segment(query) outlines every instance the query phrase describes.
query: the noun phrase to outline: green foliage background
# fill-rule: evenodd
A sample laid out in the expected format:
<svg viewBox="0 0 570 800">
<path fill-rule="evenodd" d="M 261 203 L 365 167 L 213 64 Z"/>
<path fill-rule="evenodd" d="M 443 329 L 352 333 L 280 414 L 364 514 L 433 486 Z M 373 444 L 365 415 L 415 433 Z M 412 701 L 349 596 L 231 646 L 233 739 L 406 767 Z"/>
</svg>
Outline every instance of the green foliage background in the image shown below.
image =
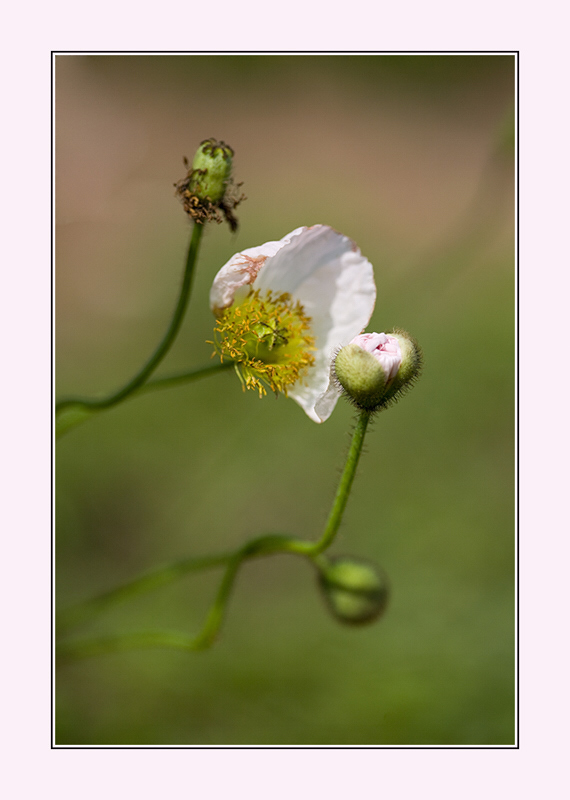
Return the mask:
<svg viewBox="0 0 570 800">
<path fill-rule="evenodd" d="M 385 618 L 366 629 L 344 629 L 328 615 L 308 564 L 282 555 L 246 564 L 240 573 L 220 641 L 205 653 L 141 651 L 95 658 L 62 667 L 57 676 L 57 744 L 509 744 L 514 742 L 514 239 L 513 138 L 514 60 L 513 56 L 58 56 L 56 62 L 57 270 L 57 394 L 110 392 L 135 372 L 162 335 L 175 301 L 190 229 L 172 187 L 183 176 L 182 155 L 191 156 L 201 140 L 214 135 L 235 148 L 235 175 L 247 195 L 235 237 L 224 227 L 207 228 L 189 313 L 179 339 L 159 374 L 209 363 L 212 322 L 206 297 L 214 274 L 235 251 L 281 237 L 297 226 L 325 222 L 353 238 L 374 266 L 379 297 L 369 330 L 407 329 L 420 341 L 425 353 L 425 374 L 411 393 L 375 421 L 334 550 L 380 563 L 391 577 L 392 600 Z M 246 395 L 230 372 L 186 387 L 142 396 L 88 422 L 63 438 L 57 448 L 57 599 L 61 607 L 101 592 L 168 560 L 229 550 L 255 535 L 274 530 L 315 539 L 323 528 L 347 447 L 353 412 L 341 402 L 328 422 L 316 426 L 293 401 Z M 159 628 L 198 632 L 221 575 L 214 571 L 194 576 L 108 613 L 81 634 Z"/>
</svg>

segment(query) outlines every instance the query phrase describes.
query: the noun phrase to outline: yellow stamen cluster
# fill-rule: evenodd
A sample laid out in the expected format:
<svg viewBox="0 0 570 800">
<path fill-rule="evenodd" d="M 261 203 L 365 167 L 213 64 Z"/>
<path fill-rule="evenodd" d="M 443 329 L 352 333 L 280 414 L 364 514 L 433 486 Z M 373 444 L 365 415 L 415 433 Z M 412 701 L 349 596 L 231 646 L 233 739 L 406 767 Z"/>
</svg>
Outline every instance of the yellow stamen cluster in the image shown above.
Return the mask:
<svg viewBox="0 0 570 800">
<path fill-rule="evenodd" d="M 315 339 L 309 335 L 312 320 L 306 315 L 300 302 L 294 302 L 288 293 L 276 295 L 269 291 L 261 297 L 259 290 L 251 290 L 246 298 L 241 302 L 224 309 L 218 318 L 214 330 L 214 345 L 222 361 L 227 357 L 236 362 L 236 370 L 244 388 L 257 390 L 262 398 L 268 388 L 276 394 L 282 392 L 286 395 L 289 388 L 303 377 L 314 362 Z"/>
</svg>

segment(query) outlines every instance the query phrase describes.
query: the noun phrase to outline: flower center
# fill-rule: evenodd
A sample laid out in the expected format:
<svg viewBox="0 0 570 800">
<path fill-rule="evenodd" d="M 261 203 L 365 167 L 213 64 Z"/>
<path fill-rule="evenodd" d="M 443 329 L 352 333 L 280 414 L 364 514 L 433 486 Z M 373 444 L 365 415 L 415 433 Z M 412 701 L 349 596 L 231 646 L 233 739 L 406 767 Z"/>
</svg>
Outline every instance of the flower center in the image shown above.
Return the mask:
<svg viewBox="0 0 570 800">
<path fill-rule="evenodd" d="M 222 361 L 226 356 L 236 362 L 236 370 L 244 388 L 256 389 L 262 397 L 268 388 L 277 394 L 281 392 L 287 395 L 287 390 L 303 376 L 314 361 L 315 339 L 309 334 L 311 320 L 305 313 L 300 301 L 294 302 L 289 294 L 274 295 L 270 290 L 262 297 L 259 290 L 251 290 L 246 298 L 224 310 L 218 318 L 214 330 L 214 345 Z"/>
</svg>

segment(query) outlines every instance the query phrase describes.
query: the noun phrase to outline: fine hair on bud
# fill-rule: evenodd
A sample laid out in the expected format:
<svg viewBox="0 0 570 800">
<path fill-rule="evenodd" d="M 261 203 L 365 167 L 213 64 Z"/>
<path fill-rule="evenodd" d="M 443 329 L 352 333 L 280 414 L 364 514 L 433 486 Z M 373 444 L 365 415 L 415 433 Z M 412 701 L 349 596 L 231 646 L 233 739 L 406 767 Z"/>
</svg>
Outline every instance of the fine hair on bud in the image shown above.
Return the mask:
<svg viewBox="0 0 570 800">
<path fill-rule="evenodd" d="M 329 609 L 339 623 L 355 626 L 371 623 L 383 615 L 387 607 L 390 592 L 388 579 L 384 571 L 375 565 L 349 556 L 341 556 L 330 558 L 322 556 L 317 565 L 319 586 Z"/>
<path fill-rule="evenodd" d="M 422 350 L 416 340 L 406 332 L 400 329 L 395 329 L 388 334 L 365 333 L 356 337 L 347 345 L 339 349 L 333 357 L 332 366 L 332 376 L 339 390 L 358 410 L 376 413 L 393 404 L 414 385 L 421 373 L 423 364 Z"/>
</svg>

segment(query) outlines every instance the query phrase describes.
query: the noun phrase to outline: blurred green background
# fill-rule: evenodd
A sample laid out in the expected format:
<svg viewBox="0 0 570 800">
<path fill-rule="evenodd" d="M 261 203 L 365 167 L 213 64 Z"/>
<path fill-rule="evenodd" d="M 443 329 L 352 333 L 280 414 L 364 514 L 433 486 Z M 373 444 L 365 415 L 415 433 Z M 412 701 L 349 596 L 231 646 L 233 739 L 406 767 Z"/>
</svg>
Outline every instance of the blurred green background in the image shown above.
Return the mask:
<svg viewBox="0 0 570 800">
<path fill-rule="evenodd" d="M 364 629 L 344 628 L 330 617 L 306 562 L 286 555 L 247 563 L 240 573 L 220 641 L 204 654 L 141 650 L 67 664 L 57 674 L 57 744 L 314 744 L 331 745 L 512 744 L 514 740 L 514 289 L 513 56 L 196 56 L 60 56 L 56 58 L 57 395 L 108 393 L 134 374 L 162 336 L 174 305 L 191 227 L 172 188 L 201 140 L 214 135 L 235 148 L 235 175 L 249 199 L 238 210 L 239 232 L 212 225 L 206 231 L 192 301 L 182 332 L 158 375 L 210 363 L 212 323 L 206 296 L 217 269 L 236 251 L 281 237 L 298 226 L 325 222 L 354 239 L 374 266 L 379 296 L 369 330 L 408 329 L 424 347 L 425 373 L 411 393 L 375 421 L 333 553 L 350 554 L 380 563 L 391 577 L 392 599 L 384 619 Z M 62 608 L 171 560 L 225 551 L 269 530 L 315 539 L 323 529 L 347 447 L 354 412 L 341 401 L 325 425 L 314 424 L 293 401 L 245 393 L 231 372 L 188 386 L 136 398 L 68 433 L 57 445 L 57 599 Z M 220 571 L 195 575 L 117 608 L 78 635 L 161 628 L 197 633 L 218 585 Z"/>
</svg>

